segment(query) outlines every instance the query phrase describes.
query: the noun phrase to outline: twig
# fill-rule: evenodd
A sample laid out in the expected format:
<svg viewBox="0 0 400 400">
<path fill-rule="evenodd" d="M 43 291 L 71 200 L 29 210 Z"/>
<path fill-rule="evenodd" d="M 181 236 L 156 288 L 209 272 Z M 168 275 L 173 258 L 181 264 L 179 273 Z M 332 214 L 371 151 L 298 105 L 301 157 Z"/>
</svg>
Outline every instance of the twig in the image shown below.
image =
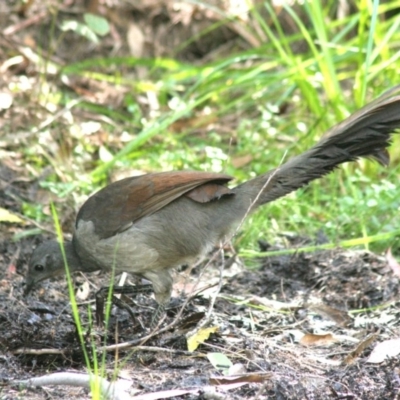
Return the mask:
<svg viewBox="0 0 400 400">
<path fill-rule="evenodd" d="M 32 387 L 54 385 L 63 385 L 81 387 L 89 389 L 96 383 L 100 386 L 101 392 L 105 399 L 110 400 L 127 400 L 133 398 L 126 392 L 126 383 L 122 383 L 122 381 L 116 382 L 110 382 L 103 378 L 89 374 L 85 374 L 66 372 L 56 373 L 44 376 L 31 378 L 26 380 L 22 380 L 11 382 L 15 386 L 20 386 L 28 388 Z"/>
</svg>

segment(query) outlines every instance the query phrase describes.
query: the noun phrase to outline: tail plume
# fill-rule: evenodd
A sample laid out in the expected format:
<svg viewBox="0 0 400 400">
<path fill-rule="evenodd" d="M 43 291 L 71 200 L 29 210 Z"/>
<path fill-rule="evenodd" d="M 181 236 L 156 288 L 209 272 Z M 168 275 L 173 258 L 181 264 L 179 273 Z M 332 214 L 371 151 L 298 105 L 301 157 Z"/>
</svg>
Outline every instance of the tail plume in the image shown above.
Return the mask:
<svg viewBox="0 0 400 400">
<path fill-rule="evenodd" d="M 245 194 L 253 200 L 256 206 L 272 201 L 289 193 L 330 172 L 342 163 L 352 161 L 362 157 L 376 159 L 380 164 L 388 166 L 390 159 L 387 149 L 391 142 L 391 136 L 400 126 L 400 85 L 386 92 L 381 96 L 326 132 L 319 141 L 312 148 L 288 161 L 279 167 L 265 174 L 244 183 L 233 190 L 238 194 Z"/>
</svg>

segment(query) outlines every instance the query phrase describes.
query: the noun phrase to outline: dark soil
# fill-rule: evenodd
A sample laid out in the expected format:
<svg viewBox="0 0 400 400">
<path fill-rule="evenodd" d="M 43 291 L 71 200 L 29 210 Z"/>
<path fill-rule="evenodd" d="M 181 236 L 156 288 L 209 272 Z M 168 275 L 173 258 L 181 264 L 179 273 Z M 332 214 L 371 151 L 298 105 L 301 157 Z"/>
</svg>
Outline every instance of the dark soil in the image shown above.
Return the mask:
<svg viewBox="0 0 400 400">
<path fill-rule="evenodd" d="M 223 284 L 206 327 L 214 327 L 210 337 L 192 353 L 187 353 L 187 336 L 193 335 L 209 309 L 211 298 L 218 294 L 215 285 L 204 294 L 196 295 L 184 309 L 181 317 L 171 328 L 143 342 L 137 340 L 148 334 L 143 327 L 149 326 L 154 304 L 150 296 L 138 295 L 133 303 L 124 297 L 135 314 L 134 321 L 125 309 L 113 308 L 107 329 L 99 328 L 92 322 L 94 311 L 94 291 L 108 282 L 108 277 L 101 274 L 75 276 L 75 284 L 83 286 L 88 279 L 91 288 L 87 299 L 78 301 L 85 345 L 90 360 L 99 359 L 105 354 L 104 362 L 107 371 L 117 370 L 130 381 L 135 394 L 186 388 L 203 388 L 210 384 L 227 383 L 220 374 L 204 356 L 211 352 L 222 352 L 241 370 L 237 378 L 244 386 L 228 391 L 227 398 L 331 399 L 395 399 L 399 388 L 399 359 L 395 356 L 377 364 L 367 362 L 371 351 L 377 343 L 399 337 L 399 279 L 393 275 L 384 258 L 365 251 L 337 250 L 275 257 L 260 260 L 260 270 L 249 271 L 234 263 L 227 269 Z M 30 399 L 59 398 L 89 398 L 87 390 L 65 387 L 51 387 L 18 390 L 9 386 L 12 381 L 62 371 L 86 371 L 86 365 L 71 310 L 65 279 L 43 282 L 29 297 L 23 298 L 23 276 L 29 253 L 37 241 L 25 240 L 14 243 L 3 237 L 1 243 L 0 296 L 1 302 L 0 321 L 0 369 L 3 399 L 27 395 Z M 210 282 L 218 282 L 218 267 L 210 265 L 201 277 L 195 272 L 182 272 L 176 287 L 209 287 Z M 171 303 L 161 328 L 173 323 L 185 297 L 179 294 Z M 300 338 L 305 334 L 331 334 L 331 340 L 305 345 Z M 135 345 L 117 351 L 101 351 L 100 347 L 131 341 Z M 360 351 L 356 349 L 371 333 L 375 339 Z M 184 398 L 195 398 L 189 394 Z"/>
</svg>

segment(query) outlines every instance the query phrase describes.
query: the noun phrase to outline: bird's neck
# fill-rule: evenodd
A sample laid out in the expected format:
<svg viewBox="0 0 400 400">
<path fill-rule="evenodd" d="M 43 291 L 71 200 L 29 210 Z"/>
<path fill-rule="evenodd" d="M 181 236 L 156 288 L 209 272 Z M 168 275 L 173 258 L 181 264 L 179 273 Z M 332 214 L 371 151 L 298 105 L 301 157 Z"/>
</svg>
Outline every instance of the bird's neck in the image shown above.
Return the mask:
<svg viewBox="0 0 400 400">
<path fill-rule="evenodd" d="M 70 271 L 80 271 L 83 269 L 81 261 L 75 249 L 73 241 L 71 242 L 64 242 L 64 246 L 65 254 L 68 266 Z"/>
<path fill-rule="evenodd" d="M 87 246 L 82 245 L 81 241 L 77 235 L 77 232 L 74 233 L 73 240 L 71 243 L 71 261 L 77 266 L 76 270 L 88 272 L 92 272 L 101 269 L 98 261 L 93 255 L 86 247 Z M 92 240 L 96 240 L 93 237 Z"/>
</svg>

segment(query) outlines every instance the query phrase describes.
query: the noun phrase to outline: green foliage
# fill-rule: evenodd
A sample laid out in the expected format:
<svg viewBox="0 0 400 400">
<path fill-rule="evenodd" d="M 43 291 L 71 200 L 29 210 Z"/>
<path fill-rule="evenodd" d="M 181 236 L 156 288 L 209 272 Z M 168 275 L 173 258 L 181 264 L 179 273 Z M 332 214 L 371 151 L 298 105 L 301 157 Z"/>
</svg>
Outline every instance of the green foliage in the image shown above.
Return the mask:
<svg viewBox="0 0 400 400">
<path fill-rule="evenodd" d="M 76 20 L 72 20 L 64 21 L 60 26 L 61 31 L 72 31 L 81 36 L 94 43 L 99 43 L 99 39 L 98 36 L 104 36 L 109 33 L 110 28 L 108 22 L 102 17 L 89 13 L 85 13 L 83 16 L 85 24 Z"/>
<path fill-rule="evenodd" d="M 398 82 L 400 35 L 400 16 L 393 12 L 400 6 L 400 0 L 385 3 L 362 1 L 357 2 L 358 9 L 347 16 L 337 17 L 337 1 L 311 0 L 292 8 L 286 4 L 278 11 L 267 1 L 252 9 L 249 22 L 244 26 L 246 34 L 260 45 L 198 66 L 167 58 L 142 59 L 131 57 L 113 57 L 90 59 L 65 66 L 59 71 L 62 77 L 86 77 L 99 82 L 106 82 L 124 93 L 122 103 L 102 105 L 80 100 L 73 108 L 88 111 L 103 117 L 102 129 L 117 139 L 128 134 L 130 140 L 103 142 L 102 151 L 82 134 L 76 134 L 77 143 L 71 154 L 75 163 L 69 172 L 71 186 L 65 191 L 65 184 L 55 176 L 48 179 L 59 194 L 67 195 L 71 192 L 88 193 L 105 184 L 108 174 L 113 171 L 127 169 L 150 171 L 177 169 L 199 169 L 226 172 L 235 176 L 239 182 L 266 171 L 313 145 L 323 132 L 361 106 Z M 252 217 L 236 238 L 241 249 L 256 248 L 258 239 L 268 237 L 273 243 L 280 232 L 294 232 L 313 237 L 321 230 L 333 242 L 346 238 L 364 237 L 394 230 L 400 225 L 397 182 L 399 151 L 395 144 L 390 151 L 394 161 L 387 171 L 369 161 L 346 166 L 304 189 L 265 207 Z M 159 106 L 149 111 L 138 99 L 150 93 Z M 145 79 L 139 79 L 133 70 L 144 67 L 149 72 Z M 235 169 L 233 160 L 246 156 L 250 162 Z M 58 100 L 66 107 L 74 100 L 65 95 Z M 289 30 L 282 23 L 284 14 L 293 29 Z M 376 249 L 387 247 L 392 241 L 381 242 Z M 37 157 L 37 149 L 33 149 L 31 158 Z M 78 133 L 80 126 L 70 127 Z"/>
</svg>

